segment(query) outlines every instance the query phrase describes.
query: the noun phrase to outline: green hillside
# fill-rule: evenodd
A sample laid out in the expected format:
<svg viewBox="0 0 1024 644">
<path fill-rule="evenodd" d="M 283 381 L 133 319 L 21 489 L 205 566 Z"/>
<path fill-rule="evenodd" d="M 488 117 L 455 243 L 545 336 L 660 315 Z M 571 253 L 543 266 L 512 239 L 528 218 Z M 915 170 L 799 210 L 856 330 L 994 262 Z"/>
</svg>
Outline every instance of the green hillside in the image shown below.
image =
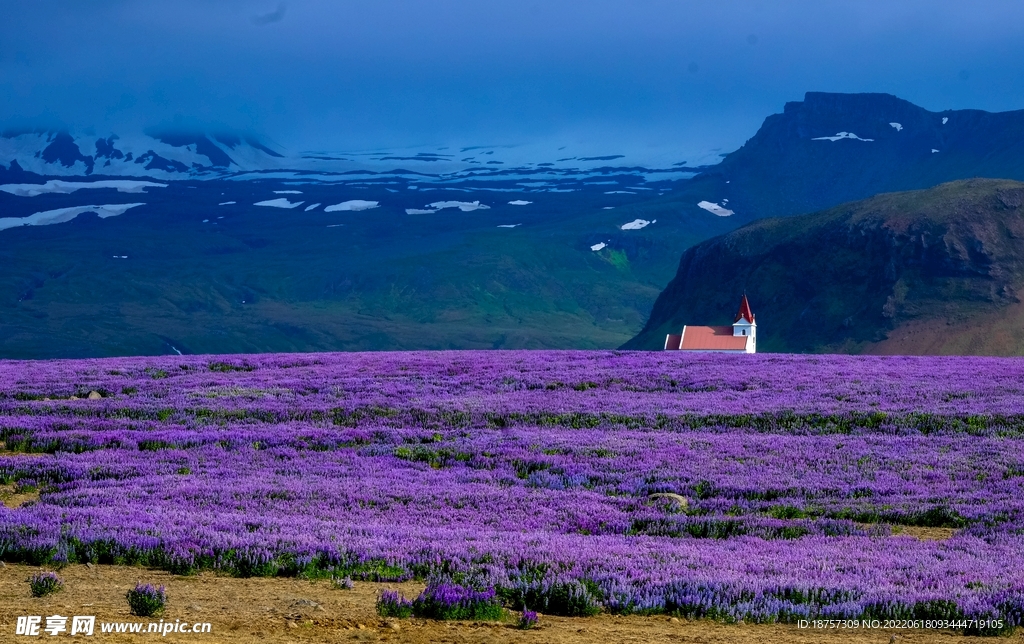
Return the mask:
<svg viewBox="0 0 1024 644">
<path fill-rule="evenodd" d="M 420 216 L 407 215 L 401 207 L 386 205 L 370 211 L 345 213 L 303 212 L 240 205 L 218 208 L 216 202 L 231 197 L 251 204 L 272 186 L 225 186 L 225 182 L 202 182 L 195 188 L 178 184 L 146 195 L 104 196 L 109 200 L 150 202 L 128 214 L 101 220 L 90 213 L 64 224 L 0 230 L 0 355 L 9 358 L 72 357 L 136 354 L 399 349 L 613 347 L 625 342 L 639 329 L 662 285 L 671 277 L 680 249 L 728 229 L 716 217 L 688 223 L 666 219 L 640 230 L 621 230 L 621 225 L 636 218 L 638 199 L 613 201 L 602 194 L 546 194 L 528 208 L 495 204 L 490 210 L 463 213 L 456 209 Z M 309 200 L 338 201 L 338 187 L 306 188 Z M 33 208 L 62 206 L 73 197 L 61 196 L 64 201 L 33 201 Z M 607 248 L 595 253 L 590 245 L 610 241 Z M 394 201 L 394 196 L 366 193 L 371 198 Z M 222 197 L 221 189 L 250 192 Z"/>
<path fill-rule="evenodd" d="M 740 293 L 748 295 L 758 321 L 758 351 L 815 352 L 890 352 L 951 353 L 964 352 L 1024 354 L 1024 320 L 1004 314 L 1016 309 L 1024 282 L 1024 184 L 1012 181 L 975 179 L 948 183 L 926 190 L 885 194 L 810 215 L 761 220 L 686 250 L 676 276 L 659 297 L 643 331 L 624 347 L 661 349 L 665 334 L 687 324 L 729 324 Z M 980 342 L 978 337 L 995 334 L 1000 329 L 1016 341 Z M 919 342 L 907 337 L 908 331 L 922 336 Z"/>
</svg>

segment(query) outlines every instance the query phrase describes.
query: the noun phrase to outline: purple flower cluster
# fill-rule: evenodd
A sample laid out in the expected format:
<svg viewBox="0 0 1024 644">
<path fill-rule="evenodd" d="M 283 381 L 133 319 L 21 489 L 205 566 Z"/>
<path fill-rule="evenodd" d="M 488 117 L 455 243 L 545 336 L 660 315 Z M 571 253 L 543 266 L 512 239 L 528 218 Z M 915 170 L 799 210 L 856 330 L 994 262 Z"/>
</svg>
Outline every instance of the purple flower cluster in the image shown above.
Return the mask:
<svg viewBox="0 0 1024 644">
<path fill-rule="evenodd" d="M 378 598 L 376 605 L 376 609 L 378 614 L 383 617 L 393 617 L 404 618 L 408 617 L 412 614 L 413 604 L 398 591 L 390 590 L 384 590 Z"/>
<path fill-rule="evenodd" d="M 41 491 L 38 501 L 13 509 L 0 506 L 0 558 L 38 564 L 84 561 L 146 564 L 182 573 L 209 567 L 245 576 L 314 573 L 369 580 L 444 579 L 470 593 L 489 588 L 510 607 L 581 616 L 599 610 L 672 613 L 729 620 L 771 621 L 826 617 L 954 615 L 1020 621 L 1024 591 L 1024 363 L 1016 359 L 817 356 L 690 356 L 640 352 L 519 352 L 515 351 L 186 357 L 0 363 L 0 470 L 0 484 Z M 957 530 L 947 541 L 923 541 L 896 534 L 907 525 Z"/>
<path fill-rule="evenodd" d="M 448 580 L 431 580 L 425 589 L 412 603 L 413 614 L 419 617 L 435 619 L 472 620 L 494 620 L 501 619 L 503 610 L 493 587 L 480 590 Z"/>
<path fill-rule="evenodd" d="M 524 610 L 522 613 L 518 624 L 519 628 L 524 630 L 531 629 L 537 626 L 539 620 L 536 611 Z"/>
<path fill-rule="evenodd" d="M 40 572 L 32 575 L 28 580 L 31 592 L 34 597 L 42 597 L 62 590 L 64 585 L 62 581 L 55 572 Z"/>
<path fill-rule="evenodd" d="M 144 585 L 140 583 L 126 593 L 126 598 L 129 604 L 131 614 L 144 617 L 155 616 L 162 614 L 166 606 L 167 599 L 165 586 L 155 587 L 150 584 Z"/>
<path fill-rule="evenodd" d="M 339 577 L 334 575 L 331 579 L 331 584 L 333 588 L 340 590 L 351 590 L 355 587 L 350 576 Z"/>
</svg>

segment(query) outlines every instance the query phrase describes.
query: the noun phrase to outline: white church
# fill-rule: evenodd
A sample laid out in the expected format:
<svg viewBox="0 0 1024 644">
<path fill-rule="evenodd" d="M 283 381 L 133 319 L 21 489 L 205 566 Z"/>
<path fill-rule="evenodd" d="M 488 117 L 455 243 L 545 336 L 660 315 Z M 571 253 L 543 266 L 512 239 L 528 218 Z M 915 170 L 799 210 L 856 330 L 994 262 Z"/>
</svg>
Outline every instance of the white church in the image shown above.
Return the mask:
<svg viewBox="0 0 1024 644">
<path fill-rule="evenodd" d="M 731 326 L 697 326 L 685 325 L 680 334 L 669 334 L 666 338 L 664 349 L 697 352 L 734 353 L 756 353 L 756 323 L 747 298 L 744 293 L 738 311 Z"/>
</svg>

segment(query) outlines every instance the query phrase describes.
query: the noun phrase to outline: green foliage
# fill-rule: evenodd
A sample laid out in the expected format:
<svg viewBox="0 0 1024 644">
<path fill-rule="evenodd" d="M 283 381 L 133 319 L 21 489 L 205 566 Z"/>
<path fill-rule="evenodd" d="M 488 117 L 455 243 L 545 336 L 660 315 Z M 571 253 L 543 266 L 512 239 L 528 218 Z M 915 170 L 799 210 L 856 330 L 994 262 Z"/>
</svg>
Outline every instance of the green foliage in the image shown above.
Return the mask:
<svg viewBox="0 0 1024 644">
<path fill-rule="evenodd" d="M 610 250 L 607 255 L 607 259 L 612 266 L 621 271 L 627 271 L 630 267 L 630 262 L 625 252 L 618 250 Z"/>
<path fill-rule="evenodd" d="M 31 592 L 34 597 L 43 597 L 61 591 L 64 586 L 64 582 L 54 572 L 47 572 L 45 573 L 37 573 L 29 578 L 29 583 Z"/>
<path fill-rule="evenodd" d="M 396 458 L 413 462 L 421 462 L 428 463 L 433 469 L 439 469 L 450 465 L 455 462 L 463 462 L 471 460 L 472 454 L 460 452 L 450 448 L 432 448 L 422 445 L 417 445 L 412 447 L 403 446 L 394 448 L 393 453 Z"/>
<path fill-rule="evenodd" d="M 138 447 L 140 451 L 157 451 L 174 447 L 173 444 L 165 441 L 153 439 L 144 439 L 138 442 Z"/>
<path fill-rule="evenodd" d="M 410 573 L 402 566 L 391 564 L 381 559 L 373 559 L 367 561 L 340 567 L 339 570 L 344 572 L 353 579 L 378 582 L 387 581 L 402 581 L 411 577 Z"/>
<path fill-rule="evenodd" d="M 698 499 L 705 499 L 712 498 L 717 495 L 717 491 L 713 483 L 706 481 L 699 481 L 693 488 L 692 495 Z"/>
<path fill-rule="evenodd" d="M 132 615 L 143 617 L 149 617 L 158 616 L 164 612 L 167 600 L 165 588 L 161 585 L 158 589 L 148 584 L 144 586 L 140 583 L 126 593 L 126 597 Z"/>
<path fill-rule="evenodd" d="M 41 400 L 46 397 L 50 397 L 45 394 L 40 394 L 24 392 L 17 392 L 12 396 L 15 400 L 22 401 L 32 401 Z"/>
<path fill-rule="evenodd" d="M 777 519 L 801 519 L 809 516 L 805 510 L 796 507 L 784 505 L 777 506 L 773 506 L 766 511 L 767 515 Z"/>
<path fill-rule="evenodd" d="M 523 607 L 546 614 L 570 617 L 583 617 L 596 615 L 602 611 L 603 607 L 601 603 L 602 594 L 596 583 L 588 579 L 556 582 L 552 583 L 545 581 L 543 567 L 527 573 L 513 586 L 498 589 L 498 594 L 508 605 Z"/>
<path fill-rule="evenodd" d="M 237 365 L 221 361 L 215 361 L 208 364 L 208 369 L 213 372 L 225 373 L 234 372 L 248 372 L 253 371 L 255 367 L 247 364 Z"/>
<path fill-rule="evenodd" d="M 634 519 L 626 534 L 671 537 L 675 538 L 684 537 L 707 539 L 728 539 L 753 533 L 762 539 L 796 539 L 811 533 L 807 526 L 797 524 L 769 527 L 761 526 L 752 531 L 749 524 L 740 519 L 730 517 L 728 518 L 708 518 L 676 520 L 672 518 L 644 519 Z"/>
<path fill-rule="evenodd" d="M 1007 466 L 1002 475 L 1002 479 L 1008 479 L 1016 477 L 1024 476 L 1024 464 L 1012 464 Z"/>
<path fill-rule="evenodd" d="M 934 506 L 928 510 L 908 517 L 907 524 L 926 527 L 959 528 L 963 527 L 968 523 L 961 515 L 951 508 L 944 506 Z"/>
</svg>

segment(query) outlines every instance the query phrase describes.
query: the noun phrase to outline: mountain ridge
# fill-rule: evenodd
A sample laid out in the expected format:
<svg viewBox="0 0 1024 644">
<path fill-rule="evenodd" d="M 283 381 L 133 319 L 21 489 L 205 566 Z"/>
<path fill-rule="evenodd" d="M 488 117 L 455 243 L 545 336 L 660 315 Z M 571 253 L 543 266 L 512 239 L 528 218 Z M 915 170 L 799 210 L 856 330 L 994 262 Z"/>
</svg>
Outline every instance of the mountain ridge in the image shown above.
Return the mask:
<svg viewBox="0 0 1024 644">
<path fill-rule="evenodd" d="M 90 177 L 95 174 L 107 176 L 144 176 L 163 179 L 188 179 L 256 168 L 275 167 L 284 156 L 253 136 L 152 129 L 143 134 L 124 138 L 112 133 L 103 136 L 72 133 L 68 130 L 9 130 L 0 134 L 0 173 L 21 171 L 44 177 Z"/>
<path fill-rule="evenodd" d="M 990 112 L 969 109 L 932 112 L 891 94 L 873 93 L 850 94 L 807 92 L 803 101 L 786 102 L 782 112 L 767 116 L 755 134 L 736 150 L 725 155 L 721 163 L 703 168 L 680 192 L 663 198 L 656 211 L 674 208 L 694 216 L 705 215 L 697 205 L 701 200 L 731 210 L 734 227 L 760 218 L 804 214 L 883 193 L 927 188 L 946 182 L 976 177 L 1024 180 L 1024 110 Z"/>
</svg>

